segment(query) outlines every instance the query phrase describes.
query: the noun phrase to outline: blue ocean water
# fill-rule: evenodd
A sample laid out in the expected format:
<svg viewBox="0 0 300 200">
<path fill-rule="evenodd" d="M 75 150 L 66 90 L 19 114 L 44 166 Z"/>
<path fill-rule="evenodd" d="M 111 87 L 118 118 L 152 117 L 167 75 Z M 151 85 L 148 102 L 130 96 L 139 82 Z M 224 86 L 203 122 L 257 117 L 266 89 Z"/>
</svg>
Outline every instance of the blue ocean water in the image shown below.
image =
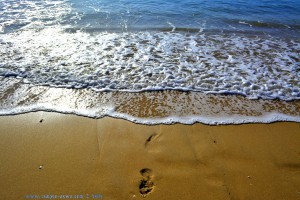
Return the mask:
<svg viewBox="0 0 300 200">
<path fill-rule="evenodd" d="M 91 117 L 111 116 L 124 118 L 136 122 L 149 124 L 158 123 L 193 123 L 199 121 L 207 124 L 287 121 L 299 121 L 299 106 L 290 104 L 284 100 L 300 100 L 300 0 L 294 0 L 106 0 L 0 0 L 0 115 L 13 114 L 41 110 L 78 114 Z M 256 101 L 239 99 L 235 94 L 242 95 L 249 99 L 261 99 Z M 150 102 L 144 111 L 142 107 L 144 101 Z M 283 101 L 273 101 L 269 104 L 269 99 L 279 99 Z M 164 90 L 153 95 L 151 91 Z M 216 103 L 211 98 L 211 92 L 216 99 Z M 155 117 L 155 112 L 164 114 Z M 229 96 L 218 94 L 234 94 Z M 124 105 L 124 110 L 119 110 Z"/>
<path fill-rule="evenodd" d="M 96 30 L 110 30 L 127 31 L 139 29 L 145 30 L 160 29 L 193 29 L 240 30 L 262 30 L 272 32 L 280 30 L 288 32 L 295 29 L 295 34 L 299 33 L 300 27 L 300 0 L 254 0 L 250 1 L 238 0 L 146 0 L 59 0 L 28 0 L 24 1 L 16 0 L 0 0 L 0 23 L 2 31 L 17 30 L 29 24 L 38 22 L 48 25 L 60 24 L 67 25 L 73 28 Z"/>
<path fill-rule="evenodd" d="M 106 0 L 99 1 L 91 0 L 81 1 L 83 0 L 71 0 L 70 2 L 74 9 L 73 14 L 80 16 L 66 22 L 81 27 L 89 27 L 103 29 L 108 29 L 112 28 L 125 30 L 140 29 L 173 28 L 202 29 L 200 28 L 213 29 L 217 29 L 234 30 L 271 28 L 275 29 L 279 28 L 284 29 L 296 29 L 299 34 L 300 22 L 300 1 L 296 0 L 254 0 L 250 1 L 240 0 L 147 0 L 120 0 L 116 1 Z"/>
<path fill-rule="evenodd" d="M 91 88 L 98 91 L 115 90 L 135 91 L 175 89 L 196 91 L 208 93 L 219 93 L 242 94 L 250 98 L 281 99 L 287 100 L 300 99 L 300 0 L 254 0 L 250 1 L 238 0 L 86 0 L 0 0 L 0 76 L 22 78 L 27 83 L 57 87 L 80 88 Z"/>
</svg>

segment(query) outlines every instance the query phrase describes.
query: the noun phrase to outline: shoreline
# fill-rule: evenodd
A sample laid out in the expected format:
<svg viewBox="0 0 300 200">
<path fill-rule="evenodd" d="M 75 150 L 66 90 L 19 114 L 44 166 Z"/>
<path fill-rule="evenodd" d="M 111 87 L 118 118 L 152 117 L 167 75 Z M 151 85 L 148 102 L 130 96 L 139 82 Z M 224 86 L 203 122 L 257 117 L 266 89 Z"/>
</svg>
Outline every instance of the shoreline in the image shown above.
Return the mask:
<svg viewBox="0 0 300 200">
<path fill-rule="evenodd" d="M 135 93 L 119 92 L 96 92 L 88 89 L 78 90 L 62 88 L 55 88 L 25 84 L 15 79 L 0 79 L 2 84 L 0 98 L 0 114 L 10 111 L 18 111 L 12 115 L 0 116 L 0 186 L 0 199 L 8 200 L 45 199 L 106 199 L 113 200 L 148 199 L 163 200 L 176 199 L 191 200 L 200 199 L 211 200 L 238 199 L 288 199 L 295 200 L 300 197 L 300 122 L 279 122 L 281 116 L 300 121 L 300 100 L 287 102 L 278 100 L 251 100 L 239 95 L 218 95 L 177 91 L 163 91 Z M 251 119 L 261 120 L 271 119 L 275 117 L 272 123 L 244 123 Z M 191 121 L 195 118 L 203 123 Z M 193 122 L 193 124 L 185 124 L 181 122 Z"/>
<path fill-rule="evenodd" d="M 288 101 L 256 99 L 249 99 L 240 95 L 222 95 L 208 94 L 197 92 L 185 92 L 174 90 L 157 91 L 136 93 L 124 92 L 98 92 L 88 89 L 78 89 L 56 88 L 41 86 L 36 86 L 29 84 L 25 84 L 20 80 L 9 78 L 0 80 L 2 87 L 2 94 L 0 94 L 0 115 L 17 114 L 35 111 L 48 111 L 79 115 L 94 118 L 101 118 L 107 116 L 125 119 L 136 123 L 145 124 L 171 124 L 175 123 L 192 124 L 199 122 L 206 124 L 225 124 L 262 123 L 268 123 L 276 121 L 291 121 L 300 122 L 300 100 Z"/>
<path fill-rule="evenodd" d="M 30 0 L 23 1 L 9 0 L 0 0 L 0 200 L 59 200 L 63 199 L 78 200 L 269 200 L 300 200 L 300 0 L 282 1 L 175 1 L 142 1 L 50 0 L 46 1 Z"/>
<path fill-rule="evenodd" d="M 162 120 L 158 118 L 157 123 L 155 120 L 153 123 L 149 123 L 145 124 L 146 123 L 139 122 L 139 119 L 135 120 L 132 120 L 122 116 L 114 116 L 106 115 L 99 117 L 95 117 L 87 116 L 71 112 L 70 113 L 66 112 L 62 112 L 54 110 L 32 110 L 34 111 L 29 111 L 17 113 L 7 114 L 0 114 L 0 117 L 10 117 L 22 115 L 27 115 L 33 113 L 37 113 L 41 112 L 46 113 L 55 113 L 61 115 L 71 115 L 73 116 L 85 118 L 93 120 L 100 120 L 104 118 L 109 118 L 117 120 L 122 120 L 138 125 L 150 126 L 169 125 L 188 125 L 192 126 L 196 124 L 200 124 L 210 126 L 218 126 L 243 125 L 260 124 L 264 124 L 285 123 L 300 123 L 300 121 L 294 120 L 284 120 L 264 121 L 256 121 L 242 122 L 234 123 L 230 122 L 226 123 L 212 123 L 214 124 L 207 123 L 200 121 L 197 120 L 190 123 L 184 123 L 176 121 L 174 122 L 158 122 Z M 257 117 L 252 117 L 255 118 Z"/>
<path fill-rule="evenodd" d="M 39 195 L 37 199 L 41 199 L 41 195 L 91 195 L 98 195 L 98 199 L 192 199 L 288 199 L 298 199 L 300 183 L 300 133 L 300 123 L 290 122 L 278 122 L 267 124 L 220 125 L 214 126 L 197 123 L 192 125 L 175 124 L 171 125 L 142 125 L 124 120 L 107 117 L 100 119 L 92 119 L 73 115 L 48 112 L 36 112 L 11 116 L 0 116 L 0 157 L 2 161 L 0 165 L 0 199 L 27 199 L 26 195 Z"/>
</svg>

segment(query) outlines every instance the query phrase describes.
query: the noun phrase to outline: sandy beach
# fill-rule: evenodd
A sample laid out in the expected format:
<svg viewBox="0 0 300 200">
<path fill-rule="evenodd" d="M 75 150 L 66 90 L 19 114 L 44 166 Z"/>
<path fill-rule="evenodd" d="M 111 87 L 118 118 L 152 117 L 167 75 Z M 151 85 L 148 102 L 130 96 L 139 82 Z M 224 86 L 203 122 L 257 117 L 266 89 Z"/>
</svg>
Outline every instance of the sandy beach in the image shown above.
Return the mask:
<svg viewBox="0 0 300 200">
<path fill-rule="evenodd" d="M 193 125 L 184 125 L 180 124 L 147 126 L 133 123 L 125 120 L 106 117 L 101 119 L 94 119 L 72 115 L 47 112 L 35 112 L 26 114 L 0 117 L 0 199 L 67 199 L 107 199 L 111 200 L 128 199 L 159 199 L 163 200 L 176 199 L 192 200 L 199 199 L 211 200 L 238 199 L 280 199 L 295 200 L 300 198 L 300 123 L 280 122 L 268 124 L 254 124 L 210 126 L 198 123 Z"/>
<path fill-rule="evenodd" d="M 0 0 L 0 200 L 60 200 L 64 199 L 79 200 L 234 200 L 300 200 L 300 0 L 236 1 L 155 0 L 147 1 L 117 0 Z"/>
</svg>

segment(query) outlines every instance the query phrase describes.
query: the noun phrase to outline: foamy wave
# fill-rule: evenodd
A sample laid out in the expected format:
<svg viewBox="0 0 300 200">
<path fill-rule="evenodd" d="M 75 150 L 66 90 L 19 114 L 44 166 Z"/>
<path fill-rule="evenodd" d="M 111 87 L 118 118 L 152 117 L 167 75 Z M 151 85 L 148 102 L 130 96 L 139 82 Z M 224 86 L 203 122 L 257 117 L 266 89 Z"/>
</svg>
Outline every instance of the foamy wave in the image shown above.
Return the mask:
<svg viewBox="0 0 300 200">
<path fill-rule="evenodd" d="M 0 19 L 0 33 L 9 32 L 20 29 L 38 29 L 55 25 L 59 24 L 63 22 L 63 17 L 71 12 L 71 7 L 66 0 L 53 0 L 33 1 L 27 0 L 23 1 L 15 0 L 7 0 L 3 1 L 0 1 L 1 14 Z"/>
<path fill-rule="evenodd" d="M 242 94 L 250 98 L 262 98 L 269 99 L 278 98 L 286 100 L 300 99 L 300 61 L 299 57 L 300 49 L 300 41 L 286 40 L 265 36 L 249 36 L 234 34 L 212 34 L 177 32 L 140 32 L 110 33 L 106 32 L 90 33 L 78 31 L 74 33 L 69 33 L 59 28 L 52 27 L 41 30 L 26 30 L 13 33 L 0 35 L 0 76 L 22 77 L 26 82 L 41 85 L 48 85 L 57 87 L 80 88 L 91 88 L 98 91 L 132 91 L 177 89 L 203 92 L 208 93 L 229 93 Z"/>
<path fill-rule="evenodd" d="M 250 100 L 241 96 L 231 95 L 219 95 L 205 94 L 197 92 L 164 91 L 132 93 L 126 92 L 98 92 L 87 89 L 79 89 L 54 88 L 43 86 L 33 86 L 29 84 L 25 84 L 20 80 L 9 78 L 0 78 L 0 83 L 2 86 L 0 89 L 0 115 L 18 114 L 27 112 L 38 111 L 52 111 L 80 115 L 95 118 L 107 116 L 115 117 L 129 120 L 137 123 L 148 124 L 159 124 L 163 123 L 168 124 L 179 122 L 179 123 L 190 124 L 197 122 L 201 122 L 207 124 L 236 124 L 260 122 L 261 123 L 268 123 L 276 121 L 291 121 L 300 122 L 300 101 L 290 101 L 290 102 L 275 100 Z"/>
</svg>

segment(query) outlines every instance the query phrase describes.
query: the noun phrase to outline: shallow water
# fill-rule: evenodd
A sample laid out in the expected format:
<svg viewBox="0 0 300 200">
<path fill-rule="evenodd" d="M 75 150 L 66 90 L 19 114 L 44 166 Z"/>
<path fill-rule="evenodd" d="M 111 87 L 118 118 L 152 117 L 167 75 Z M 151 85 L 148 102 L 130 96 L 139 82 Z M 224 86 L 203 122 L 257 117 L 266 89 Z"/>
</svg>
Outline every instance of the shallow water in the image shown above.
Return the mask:
<svg viewBox="0 0 300 200">
<path fill-rule="evenodd" d="M 34 28 L 41 26 L 51 26 L 55 24 L 81 29 L 122 30 L 127 30 L 141 29 L 148 30 L 160 28 L 189 28 L 200 29 L 245 30 L 271 28 L 273 32 L 277 29 L 285 30 L 286 29 L 295 29 L 299 34 L 300 17 L 299 19 L 300 7 L 300 2 L 297 0 L 254 0 L 250 1 L 216 0 L 212 1 L 200 0 L 128 0 L 118 0 L 114 1 L 106 0 L 60 0 L 48 1 L 28 0 L 24 1 L 10 0 L 0 0 L 0 10 L 2 11 L 0 23 L 3 30 L 17 30 L 28 26 Z"/>
<path fill-rule="evenodd" d="M 30 84 L 25 84 L 20 80 L 13 78 L 0 78 L 0 83 L 3 87 L 0 90 L 0 115 L 7 115 L 25 113 L 35 111 L 61 112 L 62 113 L 75 114 L 95 118 L 100 118 L 106 116 L 125 119 L 136 123 L 149 124 L 168 124 L 177 123 L 192 124 L 198 122 L 212 125 L 221 124 L 263 123 L 268 123 L 276 121 L 291 121 L 300 122 L 300 101 L 261 100 L 250 100 L 244 97 L 237 95 L 221 95 L 205 94 L 198 92 L 187 92 L 172 90 L 157 91 L 137 92 L 98 92 L 88 89 L 79 89 L 56 88 L 44 86 L 33 86 Z"/>
<path fill-rule="evenodd" d="M 5 79 L 12 78 L 22 79 L 25 84 L 76 89 L 90 89 L 94 91 L 135 92 L 159 90 L 178 90 L 198 92 L 205 94 L 240 94 L 250 99 L 272 99 L 291 100 L 300 99 L 300 2 L 296 0 L 233 1 L 229 0 L 210 1 L 190 0 L 179 1 L 163 0 L 132 1 L 126 0 L 111 1 L 79 0 L 57 0 L 49 1 L 27 0 L 22 1 L 12 0 L 0 0 L 0 74 L 4 79 L 1 87 L 5 87 Z M 56 111 L 64 111 L 57 107 Z M 9 105 L 3 104 L 2 109 Z"/>
</svg>

